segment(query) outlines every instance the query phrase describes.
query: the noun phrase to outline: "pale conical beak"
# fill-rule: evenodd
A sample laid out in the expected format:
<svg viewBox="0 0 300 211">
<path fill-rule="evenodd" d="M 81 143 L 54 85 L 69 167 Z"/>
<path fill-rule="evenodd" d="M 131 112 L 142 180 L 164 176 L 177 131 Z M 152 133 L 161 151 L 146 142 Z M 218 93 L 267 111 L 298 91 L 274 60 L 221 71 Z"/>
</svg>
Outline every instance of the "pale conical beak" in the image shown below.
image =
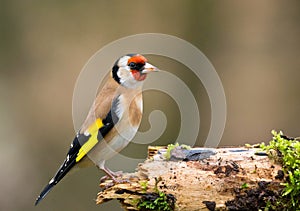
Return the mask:
<svg viewBox="0 0 300 211">
<path fill-rule="evenodd" d="M 145 73 L 157 72 L 160 70 L 158 68 L 148 63 L 146 63 L 143 70 L 142 71 L 143 75 Z"/>
</svg>

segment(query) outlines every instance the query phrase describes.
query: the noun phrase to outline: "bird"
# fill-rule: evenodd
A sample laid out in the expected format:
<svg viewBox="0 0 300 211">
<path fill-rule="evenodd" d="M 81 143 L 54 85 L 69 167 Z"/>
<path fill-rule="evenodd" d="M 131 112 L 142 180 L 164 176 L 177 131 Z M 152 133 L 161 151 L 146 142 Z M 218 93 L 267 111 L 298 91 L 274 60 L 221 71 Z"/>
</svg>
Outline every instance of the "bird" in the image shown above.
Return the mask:
<svg viewBox="0 0 300 211">
<path fill-rule="evenodd" d="M 158 72 L 158 68 L 149 63 L 147 59 L 142 54 L 128 54 L 119 58 L 114 64 L 102 88 L 97 94 L 84 122 L 75 136 L 70 146 L 65 159 L 54 176 L 44 188 L 36 199 L 35 205 L 39 204 L 56 184 L 72 169 L 86 167 L 88 162 L 94 164 L 100 169 L 104 171 L 108 178 L 110 178 L 115 182 L 119 182 L 117 178 L 118 174 L 112 171 L 105 166 L 105 161 L 111 158 L 125 148 L 133 138 L 137 132 L 142 119 L 143 107 L 142 87 L 144 81 L 149 73 Z"/>
</svg>

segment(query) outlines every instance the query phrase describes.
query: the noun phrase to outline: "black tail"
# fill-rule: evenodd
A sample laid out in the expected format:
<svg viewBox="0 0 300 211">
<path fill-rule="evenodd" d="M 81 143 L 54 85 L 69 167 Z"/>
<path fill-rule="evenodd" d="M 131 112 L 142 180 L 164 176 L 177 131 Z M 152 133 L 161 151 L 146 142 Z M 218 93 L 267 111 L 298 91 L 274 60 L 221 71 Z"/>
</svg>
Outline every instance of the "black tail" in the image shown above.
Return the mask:
<svg viewBox="0 0 300 211">
<path fill-rule="evenodd" d="M 39 204 L 39 203 L 50 191 L 56 184 L 54 183 L 49 183 L 43 190 L 37 198 L 35 202 L 35 206 Z"/>
<path fill-rule="evenodd" d="M 79 142 L 77 137 L 76 136 L 70 148 L 66 158 L 61 166 L 55 175 L 50 181 L 37 198 L 35 204 L 36 205 L 40 202 L 61 179 L 67 174 L 76 163 L 76 158 L 79 150 L 81 146 Z"/>
<path fill-rule="evenodd" d="M 66 175 L 75 164 L 75 160 L 67 162 L 67 160 L 65 160 L 64 163 L 59 169 L 55 176 L 50 180 L 49 184 L 45 187 L 37 198 L 35 204 L 36 205 L 41 201 L 60 180 Z"/>
</svg>

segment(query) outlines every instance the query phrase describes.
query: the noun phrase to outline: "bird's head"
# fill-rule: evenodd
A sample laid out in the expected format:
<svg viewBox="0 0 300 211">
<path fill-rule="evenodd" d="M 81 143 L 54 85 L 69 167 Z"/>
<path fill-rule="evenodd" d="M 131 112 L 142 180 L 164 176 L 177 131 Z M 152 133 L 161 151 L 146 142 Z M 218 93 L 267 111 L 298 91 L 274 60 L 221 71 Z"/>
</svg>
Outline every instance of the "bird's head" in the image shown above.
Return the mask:
<svg viewBox="0 0 300 211">
<path fill-rule="evenodd" d="M 112 75 L 113 77 L 118 83 L 127 88 L 135 88 L 142 85 L 142 83 L 145 79 L 148 73 L 154 72 L 158 71 L 158 68 L 148 63 L 146 58 L 143 56 L 139 54 L 128 54 L 124 56 L 123 56 L 116 61 L 112 69 Z"/>
</svg>

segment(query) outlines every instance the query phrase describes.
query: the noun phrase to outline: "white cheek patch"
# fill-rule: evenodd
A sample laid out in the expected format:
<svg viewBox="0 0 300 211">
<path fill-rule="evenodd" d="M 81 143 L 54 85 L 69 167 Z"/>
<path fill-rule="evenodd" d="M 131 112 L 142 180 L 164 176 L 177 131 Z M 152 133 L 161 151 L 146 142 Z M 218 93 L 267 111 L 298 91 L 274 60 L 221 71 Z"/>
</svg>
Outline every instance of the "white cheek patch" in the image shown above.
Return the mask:
<svg viewBox="0 0 300 211">
<path fill-rule="evenodd" d="M 120 82 L 124 87 L 134 89 L 138 87 L 142 86 L 143 82 L 142 84 L 143 81 L 139 81 L 135 80 L 135 79 L 129 69 L 123 67 L 119 69 L 118 74 L 117 72 L 119 79 L 120 77 Z"/>
<path fill-rule="evenodd" d="M 128 59 L 130 58 L 129 56 L 125 56 L 121 58 L 120 58 L 118 62 L 119 69 L 117 73 L 118 77 L 120 78 L 120 82 L 124 87 L 134 89 L 143 85 L 142 81 L 137 81 L 132 74 L 130 70 L 130 67 L 127 66 Z"/>
<path fill-rule="evenodd" d="M 127 68 L 121 67 L 120 66 L 118 73 L 117 73 L 119 78 L 120 78 L 121 85 L 122 84 L 126 82 L 127 81 L 132 79 L 130 78 L 134 78 L 133 77 L 131 73 L 130 70 L 125 69 Z"/>
</svg>

